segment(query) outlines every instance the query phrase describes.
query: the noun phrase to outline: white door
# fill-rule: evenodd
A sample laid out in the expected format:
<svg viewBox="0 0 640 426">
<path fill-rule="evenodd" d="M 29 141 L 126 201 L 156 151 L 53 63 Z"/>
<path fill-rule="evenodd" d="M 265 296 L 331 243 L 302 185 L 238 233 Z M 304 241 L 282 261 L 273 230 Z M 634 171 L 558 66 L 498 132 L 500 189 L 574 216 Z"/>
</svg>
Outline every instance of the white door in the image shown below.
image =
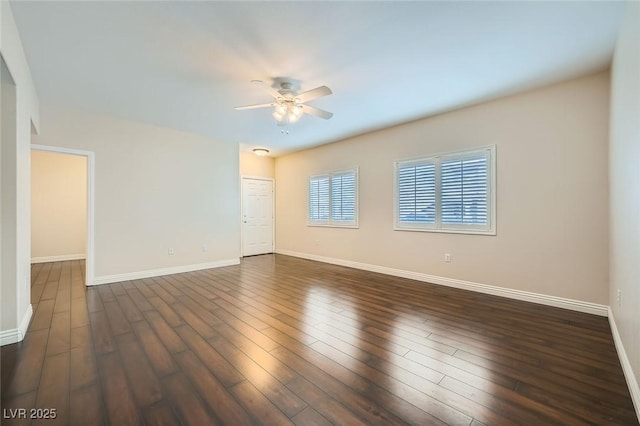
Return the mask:
<svg viewBox="0 0 640 426">
<path fill-rule="evenodd" d="M 273 180 L 246 178 L 242 178 L 242 206 L 243 256 L 248 256 L 268 253 L 272 253 L 274 245 L 273 236 L 274 231 L 273 208 Z"/>
</svg>

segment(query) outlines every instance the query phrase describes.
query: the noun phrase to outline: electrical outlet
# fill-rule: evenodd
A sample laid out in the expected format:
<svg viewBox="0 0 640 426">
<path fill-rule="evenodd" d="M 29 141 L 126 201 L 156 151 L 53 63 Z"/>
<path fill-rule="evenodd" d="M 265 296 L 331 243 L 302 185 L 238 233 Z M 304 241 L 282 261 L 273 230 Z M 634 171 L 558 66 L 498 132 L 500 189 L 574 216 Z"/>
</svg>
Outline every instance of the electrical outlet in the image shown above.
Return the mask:
<svg viewBox="0 0 640 426">
<path fill-rule="evenodd" d="M 618 307 L 621 307 L 621 291 L 619 288 L 617 291 L 617 303 Z"/>
<path fill-rule="evenodd" d="M 448 263 L 451 262 L 451 255 L 449 253 L 445 253 L 444 257 L 444 261 Z"/>
<path fill-rule="evenodd" d="M 174 255 L 175 253 L 174 249 L 172 248 L 168 248 L 168 255 Z"/>
<path fill-rule="evenodd" d="M 320 242 L 319 240 L 315 240 L 315 245 L 318 246 L 319 246 Z"/>
<path fill-rule="evenodd" d="M 208 250 L 208 246 L 207 244 L 203 244 L 202 247 L 202 252 L 207 252 Z"/>
</svg>

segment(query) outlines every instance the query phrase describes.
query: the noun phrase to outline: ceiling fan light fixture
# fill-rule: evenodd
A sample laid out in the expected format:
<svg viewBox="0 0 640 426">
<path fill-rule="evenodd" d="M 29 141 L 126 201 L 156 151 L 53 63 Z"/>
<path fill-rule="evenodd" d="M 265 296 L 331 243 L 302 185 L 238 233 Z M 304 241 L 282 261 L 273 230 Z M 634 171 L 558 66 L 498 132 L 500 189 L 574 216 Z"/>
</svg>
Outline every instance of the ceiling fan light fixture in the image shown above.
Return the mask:
<svg viewBox="0 0 640 426">
<path fill-rule="evenodd" d="M 303 106 L 293 102 L 285 101 L 279 103 L 276 105 L 272 114 L 275 119 L 280 123 L 284 123 L 289 124 L 294 123 L 302 117 L 303 113 Z"/>
<path fill-rule="evenodd" d="M 277 90 L 267 85 L 261 80 L 253 80 L 254 83 L 262 85 L 273 97 L 273 102 L 268 103 L 248 105 L 235 107 L 236 110 L 245 110 L 272 107 L 272 115 L 279 125 L 291 124 L 297 122 L 303 115 L 308 114 L 325 119 L 329 119 L 334 115 L 327 111 L 305 104 L 305 103 L 333 93 L 327 86 L 321 86 L 301 93 L 297 93 L 290 82 L 280 82 L 281 89 Z"/>
<path fill-rule="evenodd" d="M 285 119 L 285 115 L 281 114 L 276 108 L 272 114 L 276 121 L 281 122 Z"/>
<path fill-rule="evenodd" d="M 281 103 L 277 105 L 275 109 L 276 113 L 281 116 L 285 116 L 287 113 L 287 107 L 285 104 Z"/>
<path fill-rule="evenodd" d="M 260 157 L 262 157 L 266 156 L 270 152 L 268 149 L 264 148 L 255 148 L 252 150 L 254 154 Z"/>
<path fill-rule="evenodd" d="M 290 114 L 298 118 L 302 116 L 303 112 L 303 107 L 299 105 L 293 105 L 291 108 L 291 112 Z"/>
<path fill-rule="evenodd" d="M 298 106 L 291 106 L 288 112 L 288 119 L 289 123 L 293 123 L 299 120 L 302 115 L 302 108 Z"/>
</svg>

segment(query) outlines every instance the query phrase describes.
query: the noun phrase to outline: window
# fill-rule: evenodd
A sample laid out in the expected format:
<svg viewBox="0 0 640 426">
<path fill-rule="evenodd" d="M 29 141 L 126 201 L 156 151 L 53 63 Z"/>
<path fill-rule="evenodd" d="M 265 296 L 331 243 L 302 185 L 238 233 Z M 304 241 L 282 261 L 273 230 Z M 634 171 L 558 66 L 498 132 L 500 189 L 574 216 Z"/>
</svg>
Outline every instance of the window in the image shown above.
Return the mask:
<svg viewBox="0 0 640 426">
<path fill-rule="evenodd" d="M 486 148 L 397 162 L 395 164 L 396 189 L 395 222 L 395 229 L 443 232 L 476 233 L 495 235 L 495 145 Z"/>
<path fill-rule="evenodd" d="M 308 197 L 308 221 L 309 225 L 323 226 L 352 227 L 357 227 L 357 170 L 352 170 L 330 173 L 323 175 L 317 175 L 309 178 Z"/>
</svg>

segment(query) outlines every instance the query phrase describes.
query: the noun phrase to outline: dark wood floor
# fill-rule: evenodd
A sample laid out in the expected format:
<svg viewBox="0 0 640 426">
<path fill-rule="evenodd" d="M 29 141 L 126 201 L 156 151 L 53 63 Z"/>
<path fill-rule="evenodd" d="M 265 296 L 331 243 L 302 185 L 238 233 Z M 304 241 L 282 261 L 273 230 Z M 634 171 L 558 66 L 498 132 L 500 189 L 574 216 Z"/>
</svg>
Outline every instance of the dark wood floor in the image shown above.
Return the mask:
<svg viewBox="0 0 640 426">
<path fill-rule="evenodd" d="M 450 424 L 455 425 L 638 424 L 605 318 L 278 255 L 245 258 L 241 265 L 191 273 L 85 288 L 83 284 L 83 263 L 76 261 L 33 265 L 32 301 L 36 311 L 24 342 L 2 347 L 2 424 L 52 424 L 92 425 L 167 424 L 203 425 L 280 424 Z M 7 419 L 20 408 L 40 416 L 55 408 L 56 420 Z"/>
</svg>

